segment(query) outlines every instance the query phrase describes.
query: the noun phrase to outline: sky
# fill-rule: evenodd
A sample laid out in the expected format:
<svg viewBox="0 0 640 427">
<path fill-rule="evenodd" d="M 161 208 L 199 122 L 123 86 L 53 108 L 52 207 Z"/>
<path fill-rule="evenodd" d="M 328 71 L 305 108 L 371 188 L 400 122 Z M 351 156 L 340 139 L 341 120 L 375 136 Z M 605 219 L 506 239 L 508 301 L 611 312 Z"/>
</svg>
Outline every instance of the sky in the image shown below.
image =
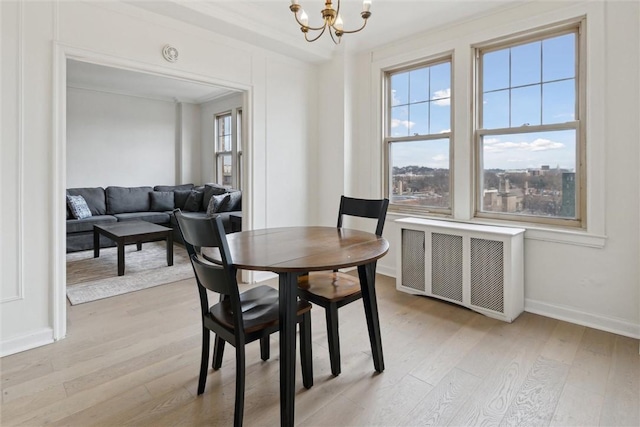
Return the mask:
<svg viewBox="0 0 640 427">
<path fill-rule="evenodd" d="M 483 86 L 482 91 L 482 128 L 487 129 L 518 128 L 537 125 L 563 123 L 575 120 L 575 34 L 571 33 L 539 41 L 484 53 L 482 65 Z M 391 78 L 391 137 L 447 133 L 451 128 L 451 63 L 441 63 L 424 68 L 393 74 Z M 576 135 L 574 130 L 496 135 L 483 137 L 483 160 L 485 169 L 517 169 L 538 168 L 543 165 L 575 171 L 576 147 Z M 392 143 L 392 166 L 414 165 L 445 168 L 449 165 L 448 139 Z"/>
</svg>

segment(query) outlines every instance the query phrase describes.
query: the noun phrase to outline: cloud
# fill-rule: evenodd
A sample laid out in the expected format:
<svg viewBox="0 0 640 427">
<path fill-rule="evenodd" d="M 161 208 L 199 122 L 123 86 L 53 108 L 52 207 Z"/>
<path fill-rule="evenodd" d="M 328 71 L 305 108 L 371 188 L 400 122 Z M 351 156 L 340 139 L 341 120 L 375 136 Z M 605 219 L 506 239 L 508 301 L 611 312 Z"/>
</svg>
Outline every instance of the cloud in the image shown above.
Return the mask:
<svg viewBox="0 0 640 427">
<path fill-rule="evenodd" d="M 432 97 L 431 100 L 434 101 L 434 104 L 440 106 L 449 106 L 450 104 L 451 90 L 452 89 L 448 88 L 443 90 L 438 90 L 434 92 Z"/>
<path fill-rule="evenodd" d="M 397 97 L 396 96 L 396 90 L 391 90 L 392 104 L 390 105 L 394 106 L 402 104 L 401 103 L 400 99 Z"/>
<path fill-rule="evenodd" d="M 392 128 L 403 127 L 410 129 L 415 125 L 415 122 L 408 121 L 404 120 L 392 119 L 391 122 L 391 126 Z"/>
<path fill-rule="evenodd" d="M 546 139 L 542 138 L 538 138 L 532 142 L 500 142 L 498 138 L 488 138 L 483 140 L 484 146 L 484 150 L 487 152 L 502 152 L 506 150 L 515 151 L 520 151 L 535 152 L 553 150 L 559 149 L 564 147 L 564 144 Z"/>
<path fill-rule="evenodd" d="M 432 156 L 432 160 L 437 161 L 435 162 L 440 162 L 445 160 L 448 158 L 445 155 L 439 154 L 433 157 Z"/>
</svg>

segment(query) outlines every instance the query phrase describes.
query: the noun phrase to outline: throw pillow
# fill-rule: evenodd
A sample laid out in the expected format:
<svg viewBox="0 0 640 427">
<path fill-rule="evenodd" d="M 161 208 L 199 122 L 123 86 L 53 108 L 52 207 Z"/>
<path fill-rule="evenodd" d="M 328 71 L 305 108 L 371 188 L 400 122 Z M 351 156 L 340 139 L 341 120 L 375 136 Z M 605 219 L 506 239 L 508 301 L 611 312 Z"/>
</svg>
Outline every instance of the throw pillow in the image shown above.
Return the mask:
<svg viewBox="0 0 640 427">
<path fill-rule="evenodd" d="M 204 195 L 202 203 L 203 203 L 203 210 L 207 210 L 208 205 L 212 196 L 215 195 L 220 195 L 224 194 L 228 192 L 228 188 L 225 187 L 218 184 L 212 183 L 208 183 L 204 185 Z"/>
<path fill-rule="evenodd" d="M 175 191 L 174 192 L 174 207 L 177 208 L 184 209 L 186 201 L 193 190 L 177 190 Z"/>
<path fill-rule="evenodd" d="M 185 211 L 197 212 L 201 210 L 201 206 L 203 197 L 203 192 L 198 191 L 194 190 L 191 190 L 189 195 L 186 200 L 184 206 Z"/>
<path fill-rule="evenodd" d="M 229 203 L 224 206 L 223 208 L 225 212 L 228 211 L 237 211 L 241 210 L 241 198 L 242 194 L 241 191 L 233 191 L 227 194 L 231 197 L 230 198 Z"/>
<path fill-rule="evenodd" d="M 225 208 L 229 203 L 230 199 L 230 195 L 228 194 L 217 195 L 213 195 L 211 198 L 207 208 L 206 215 L 208 217 L 212 217 L 215 213 L 223 212 Z"/>
<path fill-rule="evenodd" d="M 71 213 L 74 218 L 79 219 L 87 218 L 92 216 L 91 212 L 83 196 L 78 195 L 78 196 L 67 195 L 67 204 Z"/>
<path fill-rule="evenodd" d="M 155 191 L 150 193 L 150 211 L 154 212 L 158 212 L 169 211 L 174 209 L 174 194 L 172 191 L 164 192 Z"/>
</svg>

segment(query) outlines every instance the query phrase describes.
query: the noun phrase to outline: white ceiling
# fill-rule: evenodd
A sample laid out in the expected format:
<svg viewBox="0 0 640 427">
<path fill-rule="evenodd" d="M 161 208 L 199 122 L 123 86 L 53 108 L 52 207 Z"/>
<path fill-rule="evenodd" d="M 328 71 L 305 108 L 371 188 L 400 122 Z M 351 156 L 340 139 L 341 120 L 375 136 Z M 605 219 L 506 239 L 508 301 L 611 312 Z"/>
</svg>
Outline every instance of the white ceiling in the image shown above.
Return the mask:
<svg viewBox="0 0 640 427">
<path fill-rule="evenodd" d="M 326 33 L 315 43 L 307 43 L 289 8 L 290 0 L 124 0 L 130 4 L 148 11 L 176 19 L 223 34 L 229 37 L 281 53 L 288 56 L 311 62 L 327 61 L 338 48 L 354 52 L 365 51 L 460 21 L 468 20 L 501 7 L 508 7 L 515 3 L 536 0 L 373 0 L 371 8 L 372 15 L 364 31 L 354 34 L 346 34 L 340 47 L 336 47 Z M 67 67 L 67 77 L 69 86 L 182 102 L 201 103 L 232 93 L 229 89 L 159 76 L 70 60 Z M 363 0 L 341 0 L 341 12 L 346 30 L 360 26 L 362 22 L 360 15 Z M 311 27 L 321 22 L 320 12 L 324 7 L 324 0 L 299 0 L 300 5 L 308 12 Z"/>
<path fill-rule="evenodd" d="M 149 74 L 72 60 L 67 60 L 67 83 L 69 87 L 81 88 L 169 101 L 200 104 L 235 92 L 227 88 Z"/>
</svg>

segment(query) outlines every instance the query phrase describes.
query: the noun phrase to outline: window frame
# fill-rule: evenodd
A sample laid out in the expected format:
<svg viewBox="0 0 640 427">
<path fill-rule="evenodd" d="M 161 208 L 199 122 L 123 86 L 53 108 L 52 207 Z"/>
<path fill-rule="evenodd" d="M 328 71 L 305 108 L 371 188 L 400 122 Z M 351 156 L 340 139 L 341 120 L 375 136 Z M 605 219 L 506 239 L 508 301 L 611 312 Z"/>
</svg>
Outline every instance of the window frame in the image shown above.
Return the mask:
<svg viewBox="0 0 640 427">
<path fill-rule="evenodd" d="M 489 42 L 473 45 L 473 69 L 474 73 L 473 102 L 474 116 L 472 137 L 473 141 L 473 211 L 474 218 L 567 227 L 586 229 L 587 203 L 586 135 L 586 51 L 585 18 L 531 30 Z M 511 135 L 561 130 L 575 130 L 576 134 L 576 218 L 551 217 L 483 211 L 482 183 L 482 137 L 492 135 Z M 483 117 L 482 55 L 515 46 L 572 33 L 576 33 L 575 112 L 574 120 L 560 123 L 490 129 L 479 128 Z"/>
<path fill-rule="evenodd" d="M 389 211 L 401 213 L 416 214 L 426 214 L 452 217 L 454 210 L 454 112 L 454 60 L 453 53 L 451 51 L 410 64 L 384 70 L 383 81 L 383 129 L 384 185 L 384 197 L 389 199 Z M 402 137 L 394 137 L 390 135 L 392 115 L 391 111 L 392 105 L 391 86 L 390 82 L 392 75 L 437 65 L 446 63 L 450 63 L 450 106 L 449 110 L 450 118 L 450 132 L 436 134 L 414 135 Z M 392 203 L 392 182 L 391 147 L 395 143 L 449 139 L 449 208 L 442 208 L 431 206 L 416 206 L 396 204 Z M 430 97 L 428 102 L 433 102 Z"/>
<path fill-rule="evenodd" d="M 214 175 L 219 184 L 224 185 L 224 156 L 231 156 L 231 184 L 232 188 L 241 190 L 242 181 L 241 177 L 242 151 L 241 153 L 242 143 L 241 139 L 242 137 L 241 129 L 242 123 L 242 108 L 233 108 L 233 109 L 214 114 Z M 220 151 L 219 131 L 220 121 L 227 117 L 231 117 L 230 133 L 231 139 L 231 150 Z"/>
</svg>

